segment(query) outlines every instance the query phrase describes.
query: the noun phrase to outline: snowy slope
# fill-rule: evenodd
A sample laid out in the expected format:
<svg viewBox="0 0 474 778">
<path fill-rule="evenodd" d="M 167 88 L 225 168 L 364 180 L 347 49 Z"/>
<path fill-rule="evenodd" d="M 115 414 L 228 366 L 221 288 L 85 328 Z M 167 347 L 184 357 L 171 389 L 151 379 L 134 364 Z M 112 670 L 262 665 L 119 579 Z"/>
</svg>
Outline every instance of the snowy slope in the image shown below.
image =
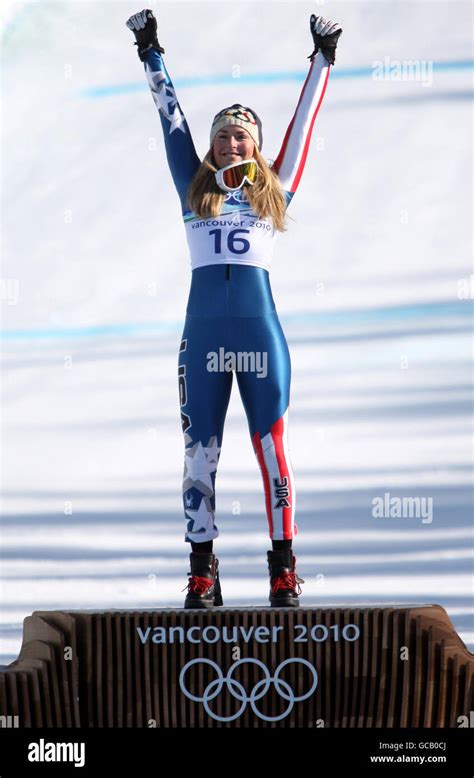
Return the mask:
<svg viewBox="0 0 474 778">
<path fill-rule="evenodd" d="M 3 32 L 2 369 L 2 599 L 0 662 L 10 662 L 19 651 L 22 619 L 37 608 L 181 606 L 188 563 L 181 504 L 182 445 L 176 379 L 177 352 L 191 274 L 178 202 L 166 163 L 159 120 L 124 20 L 139 7 L 130 3 L 44 2 L 9 5 Z M 465 643 L 474 645 L 472 590 L 472 267 L 470 263 L 470 84 L 470 4 L 464 3 L 325 4 L 323 14 L 342 23 L 344 30 L 302 181 L 291 207 L 288 232 L 278 240 L 272 273 L 273 290 L 293 359 L 290 441 L 297 491 L 297 569 L 305 581 L 303 602 L 436 602 L 445 606 Z M 206 153 L 210 120 L 219 108 L 238 100 L 255 107 L 264 122 L 264 155 L 273 160 L 294 109 L 306 73 L 311 46 L 308 21 L 312 3 L 154 3 L 168 66 L 200 154 Z M 217 483 L 218 551 L 225 604 L 268 601 L 265 552 L 269 545 L 260 476 L 236 388 L 229 409 Z M 385 495 L 433 499 L 433 520 L 372 517 L 372 499 Z M 434 62 L 432 82 L 371 79 L 372 63 L 385 58 Z"/>
</svg>

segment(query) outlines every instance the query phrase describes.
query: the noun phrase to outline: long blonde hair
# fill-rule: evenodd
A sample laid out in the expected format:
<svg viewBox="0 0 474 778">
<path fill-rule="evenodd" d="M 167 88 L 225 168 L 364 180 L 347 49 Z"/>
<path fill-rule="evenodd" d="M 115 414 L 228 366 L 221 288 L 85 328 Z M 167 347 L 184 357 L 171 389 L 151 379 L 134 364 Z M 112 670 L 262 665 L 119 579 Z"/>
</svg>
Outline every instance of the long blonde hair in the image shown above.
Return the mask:
<svg viewBox="0 0 474 778">
<path fill-rule="evenodd" d="M 282 232 L 286 231 L 285 220 L 286 202 L 284 193 L 276 173 L 267 163 L 255 144 L 253 158 L 258 162 L 259 170 L 255 183 L 251 186 L 245 185 L 247 198 L 254 213 L 261 219 L 268 219 L 272 222 L 275 229 Z M 218 216 L 221 212 L 226 195 L 218 186 L 215 177 L 215 173 L 218 169 L 215 164 L 212 148 L 207 153 L 191 182 L 187 195 L 188 203 L 191 209 L 200 217 Z"/>
</svg>

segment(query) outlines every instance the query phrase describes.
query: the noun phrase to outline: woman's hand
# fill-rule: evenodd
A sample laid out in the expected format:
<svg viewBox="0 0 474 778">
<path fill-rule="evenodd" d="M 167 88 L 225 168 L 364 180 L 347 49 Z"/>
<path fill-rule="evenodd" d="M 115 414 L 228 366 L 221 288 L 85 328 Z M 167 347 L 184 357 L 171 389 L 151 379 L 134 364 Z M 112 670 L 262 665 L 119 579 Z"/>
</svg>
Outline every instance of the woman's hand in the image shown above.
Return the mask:
<svg viewBox="0 0 474 778">
<path fill-rule="evenodd" d="M 163 54 L 165 51 L 160 45 L 157 38 L 157 21 L 151 9 L 145 9 L 140 12 L 133 15 L 127 20 L 126 25 L 129 29 L 133 31 L 136 39 L 136 44 L 139 58 L 143 61 L 146 59 L 146 53 L 151 47 L 156 49 Z"/>
<path fill-rule="evenodd" d="M 312 14 L 310 20 L 310 27 L 315 47 L 313 53 L 307 58 L 312 58 L 320 49 L 329 64 L 334 65 L 335 61 L 335 56 L 338 39 L 342 32 L 341 26 L 337 23 L 328 20 L 321 16 L 318 17 Z"/>
</svg>

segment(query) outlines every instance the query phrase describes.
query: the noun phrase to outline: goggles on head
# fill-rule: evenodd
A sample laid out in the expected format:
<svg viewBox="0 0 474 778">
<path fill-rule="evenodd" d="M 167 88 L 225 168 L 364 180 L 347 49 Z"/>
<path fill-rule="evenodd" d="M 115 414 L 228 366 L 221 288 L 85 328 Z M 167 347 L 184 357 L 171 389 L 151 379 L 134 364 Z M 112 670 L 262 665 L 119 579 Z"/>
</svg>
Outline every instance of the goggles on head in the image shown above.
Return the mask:
<svg viewBox="0 0 474 778">
<path fill-rule="evenodd" d="M 254 158 L 233 163 L 218 170 L 215 175 L 218 186 L 225 192 L 231 192 L 240 189 L 246 183 L 253 185 L 256 180 L 258 171 L 258 164 Z"/>
</svg>

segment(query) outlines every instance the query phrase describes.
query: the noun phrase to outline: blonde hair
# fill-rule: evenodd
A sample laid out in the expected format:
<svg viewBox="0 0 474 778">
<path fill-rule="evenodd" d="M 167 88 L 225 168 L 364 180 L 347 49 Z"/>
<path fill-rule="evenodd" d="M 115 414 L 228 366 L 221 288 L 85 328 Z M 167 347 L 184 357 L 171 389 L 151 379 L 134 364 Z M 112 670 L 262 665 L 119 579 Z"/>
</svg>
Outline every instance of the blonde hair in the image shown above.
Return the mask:
<svg viewBox="0 0 474 778">
<path fill-rule="evenodd" d="M 267 219 L 271 221 L 275 229 L 282 232 L 286 230 L 285 221 L 286 201 L 284 193 L 276 173 L 267 163 L 255 144 L 253 158 L 257 161 L 259 169 L 255 183 L 246 187 L 246 195 L 253 212 L 261 219 Z M 191 182 L 187 195 L 188 203 L 191 209 L 201 218 L 220 215 L 226 195 L 218 186 L 215 177 L 217 170 L 211 147 L 207 153 Z"/>
</svg>

